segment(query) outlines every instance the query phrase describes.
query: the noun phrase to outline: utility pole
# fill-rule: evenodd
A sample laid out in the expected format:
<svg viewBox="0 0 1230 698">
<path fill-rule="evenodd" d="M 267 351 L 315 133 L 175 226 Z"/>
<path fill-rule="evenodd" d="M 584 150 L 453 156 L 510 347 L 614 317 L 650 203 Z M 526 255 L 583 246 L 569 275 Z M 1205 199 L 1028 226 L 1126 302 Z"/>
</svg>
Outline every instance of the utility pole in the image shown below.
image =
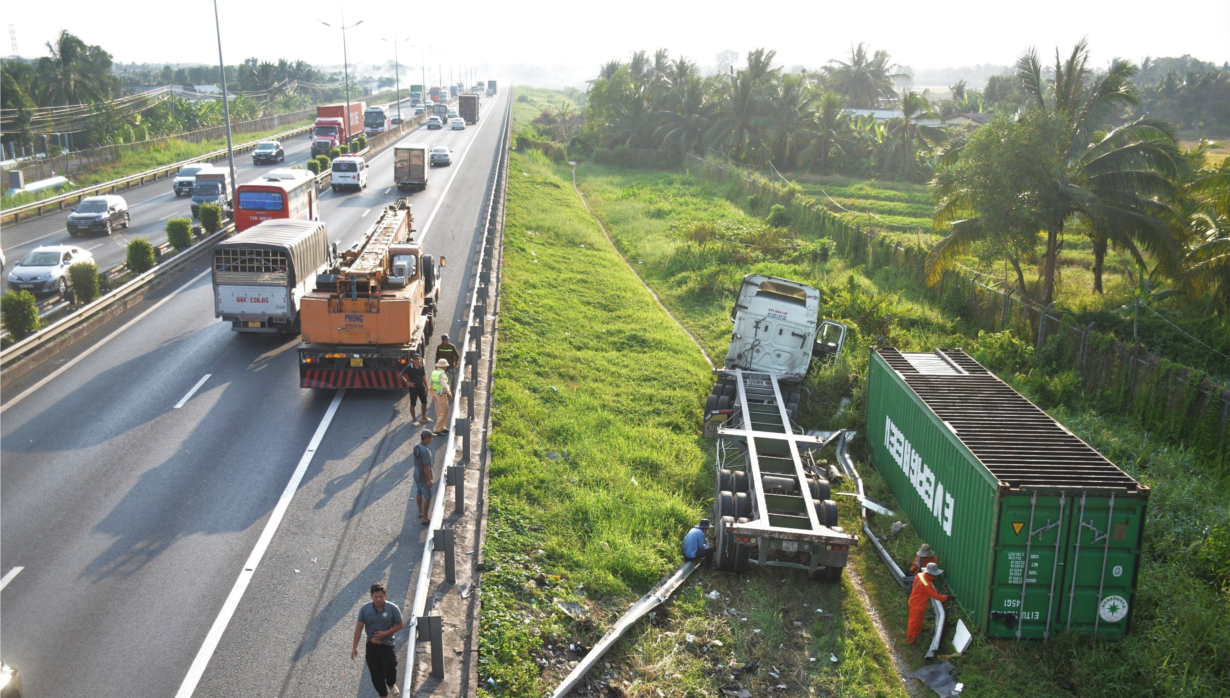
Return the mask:
<svg viewBox="0 0 1230 698">
<path fill-rule="evenodd" d="M 345 88 L 346 106 L 346 115 L 344 128 L 345 132 L 344 137 L 349 141 L 351 122 L 351 106 L 349 86 L 348 67 L 348 55 L 346 39 L 346 29 L 356 27 L 362 24 L 363 20 L 358 21 L 354 25 L 346 26 L 344 16 L 344 8 L 341 12 L 342 22 L 340 27 L 334 27 L 328 23 L 321 20 L 317 20 L 329 28 L 341 28 L 343 39 L 344 61 Z"/>
<path fill-rule="evenodd" d="M 396 93 L 397 115 L 400 122 L 401 116 L 400 107 L 401 103 L 400 94 L 399 71 L 400 67 L 398 56 L 398 43 L 396 36 L 396 31 L 394 27 L 394 37 L 392 42 L 382 38 L 381 40 L 393 44 L 395 52 L 395 71 Z M 402 41 L 408 41 L 408 39 Z"/>
<path fill-rule="evenodd" d="M 214 0 L 215 20 L 218 45 L 220 71 L 223 96 L 225 127 L 230 175 L 230 184 L 229 199 L 233 210 L 237 204 L 235 200 L 236 172 L 233 149 L 231 126 L 229 111 L 229 101 L 220 34 L 220 22 L 217 7 L 217 0 Z"/>
</svg>

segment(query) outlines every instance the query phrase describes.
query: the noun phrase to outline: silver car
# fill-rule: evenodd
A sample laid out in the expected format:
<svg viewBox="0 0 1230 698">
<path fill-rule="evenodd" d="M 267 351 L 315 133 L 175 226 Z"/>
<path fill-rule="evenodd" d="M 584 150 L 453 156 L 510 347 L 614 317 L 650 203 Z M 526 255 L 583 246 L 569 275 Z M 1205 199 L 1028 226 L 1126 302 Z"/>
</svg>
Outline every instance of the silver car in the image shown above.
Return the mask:
<svg viewBox="0 0 1230 698">
<path fill-rule="evenodd" d="M 62 296 L 66 293 L 68 286 L 68 269 L 72 264 L 80 262 L 95 262 L 91 252 L 74 246 L 64 245 L 51 245 L 37 248 L 26 255 L 21 261 L 16 264 L 8 276 L 8 286 L 14 290 L 27 290 L 37 294 L 57 292 Z"/>
</svg>

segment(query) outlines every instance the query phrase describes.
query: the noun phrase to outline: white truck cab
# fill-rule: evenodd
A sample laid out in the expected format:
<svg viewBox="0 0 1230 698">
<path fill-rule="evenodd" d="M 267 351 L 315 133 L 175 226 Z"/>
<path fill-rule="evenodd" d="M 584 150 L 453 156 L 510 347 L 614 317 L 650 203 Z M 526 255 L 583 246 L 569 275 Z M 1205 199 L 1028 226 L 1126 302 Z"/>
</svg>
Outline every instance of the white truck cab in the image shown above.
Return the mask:
<svg viewBox="0 0 1230 698">
<path fill-rule="evenodd" d="M 724 367 L 775 373 L 783 382 L 794 383 L 802 380 L 814 358 L 835 358 L 839 355 L 845 336 L 845 326 L 829 320 L 818 322 L 820 294 L 818 290 L 805 284 L 759 274 L 745 276 L 731 314 L 734 329 Z"/>
</svg>

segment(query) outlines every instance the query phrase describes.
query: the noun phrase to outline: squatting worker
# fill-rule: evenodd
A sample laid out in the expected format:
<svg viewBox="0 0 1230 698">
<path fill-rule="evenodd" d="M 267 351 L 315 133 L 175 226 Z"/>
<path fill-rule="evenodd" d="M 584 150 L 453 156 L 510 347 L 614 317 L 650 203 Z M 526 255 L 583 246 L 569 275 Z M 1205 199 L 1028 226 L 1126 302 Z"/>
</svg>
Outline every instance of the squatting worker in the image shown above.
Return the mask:
<svg viewBox="0 0 1230 698">
<path fill-rule="evenodd" d="M 437 436 L 448 432 L 449 407 L 452 396 L 450 382 L 446 370 L 448 365 L 446 359 L 439 359 L 436 364 L 436 368 L 432 373 L 430 379 L 433 403 L 436 414 L 436 421 L 433 430 Z"/>
<path fill-rule="evenodd" d="M 403 628 L 403 620 L 399 607 L 386 600 L 387 590 L 384 583 L 376 582 L 371 585 L 370 590 L 372 601 L 363 605 L 359 611 L 354 633 L 351 657 L 353 661 L 357 655 L 360 638 L 365 628 L 367 634 L 366 653 L 365 657 L 374 687 L 380 696 L 401 695 L 396 683 L 397 660 L 392 636 Z"/>
<path fill-rule="evenodd" d="M 907 631 L 907 641 L 912 644 L 923 629 L 924 615 L 930 599 L 935 599 L 941 602 L 956 600 L 956 595 L 952 594 L 947 595 L 939 594 L 934 587 L 934 579 L 944 572 L 933 561 L 915 576 L 909 600 L 909 615 Z"/>
<path fill-rule="evenodd" d="M 435 357 L 438 361 L 442 359 L 447 361 L 448 365 L 446 369 L 451 384 L 456 384 L 458 376 L 458 368 L 461 363 L 461 357 L 459 349 L 454 345 L 450 343 L 449 335 L 441 334 L 441 342 L 436 351 Z"/>
<path fill-rule="evenodd" d="M 682 550 L 685 560 L 692 561 L 711 561 L 715 548 L 706 544 L 706 532 L 710 527 L 710 521 L 702 518 L 699 523 L 688 532 L 683 539 Z"/>
<path fill-rule="evenodd" d="M 416 425 L 420 423 L 420 418 L 416 413 L 416 406 L 421 403 L 421 421 L 426 424 L 428 403 L 427 394 L 427 380 L 421 356 L 418 352 L 411 353 L 410 365 L 401 372 L 405 379 L 410 401 L 410 407 L 412 423 Z"/>
<path fill-rule="evenodd" d="M 916 574 L 926 568 L 929 563 L 935 563 L 938 567 L 939 561 L 929 544 L 923 543 L 917 553 L 913 561 L 909 566 L 909 573 Z"/>
<path fill-rule="evenodd" d="M 421 443 L 414 447 L 412 456 L 413 466 L 413 479 L 416 499 L 422 524 L 427 526 L 430 522 L 430 507 L 433 485 L 433 466 L 434 458 L 430 446 L 434 436 L 432 431 L 424 429 L 421 434 Z"/>
</svg>

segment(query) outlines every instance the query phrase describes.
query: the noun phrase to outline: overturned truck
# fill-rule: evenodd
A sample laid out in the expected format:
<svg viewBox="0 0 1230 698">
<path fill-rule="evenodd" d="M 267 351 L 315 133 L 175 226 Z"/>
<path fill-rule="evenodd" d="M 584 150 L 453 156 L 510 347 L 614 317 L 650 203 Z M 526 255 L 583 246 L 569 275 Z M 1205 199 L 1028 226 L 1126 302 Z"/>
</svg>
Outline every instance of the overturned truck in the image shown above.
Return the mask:
<svg viewBox="0 0 1230 698">
<path fill-rule="evenodd" d="M 731 317 L 735 329 L 723 367 L 714 371 L 718 379 L 705 404 L 705 435 L 717 437 L 717 470 L 714 514 L 716 533 L 715 566 L 723 571 L 745 571 L 751 563 L 805 569 L 813 579 L 839 580 L 857 536 L 846 533 L 840 526 L 826 471 L 816 464 L 813 453 L 834 444 L 843 432 L 807 436 L 797 424 L 802 383 L 815 363 L 835 361 L 841 354 L 847 326 L 830 320 L 818 321 L 819 291 L 811 286 L 754 273 L 744 278 Z"/>
</svg>

